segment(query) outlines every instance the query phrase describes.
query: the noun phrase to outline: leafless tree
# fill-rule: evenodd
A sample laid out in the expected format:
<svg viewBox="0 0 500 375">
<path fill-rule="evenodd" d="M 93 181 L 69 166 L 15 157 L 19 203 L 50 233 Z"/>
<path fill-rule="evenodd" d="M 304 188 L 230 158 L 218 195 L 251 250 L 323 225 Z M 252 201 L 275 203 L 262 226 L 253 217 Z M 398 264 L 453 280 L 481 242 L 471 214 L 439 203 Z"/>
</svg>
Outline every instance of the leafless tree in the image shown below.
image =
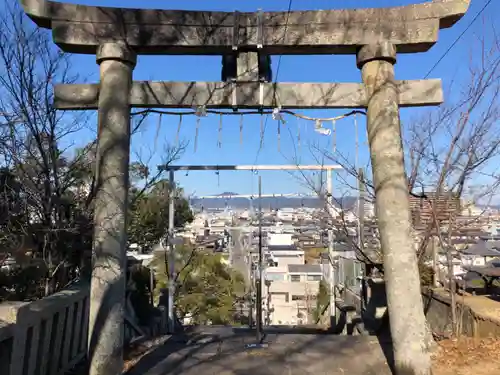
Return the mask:
<svg viewBox="0 0 500 375">
<path fill-rule="evenodd" d="M 465 227 L 475 226 L 479 228 L 487 216 L 488 206 L 497 201 L 500 175 L 494 167 L 500 157 L 500 39 L 493 28 L 484 33 L 492 38 L 480 36 L 475 47 L 471 52 L 466 78 L 451 84 L 446 92 L 446 103 L 403 125 L 403 138 L 406 154 L 406 167 L 414 224 L 415 246 L 421 265 L 421 273 L 430 267 L 429 245 L 434 241 L 448 256 L 448 267 L 452 256 L 458 249 L 453 243 L 453 238 Z M 365 199 L 373 202 L 375 198 L 369 168 L 365 167 L 366 176 L 360 176 L 358 167 L 350 157 L 338 151 L 326 151 L 317 144 L 310 144 L 308 148 L 319 164 L 340 164 L 344 169 L 343 186 L 354 195 L 359 195 L 359 186 L 366 187 Z M 377 252 L 367 252 L 367 243 L 351 242 L 360 260 L 366 262 L 378 262 Z M 336 230 L 348 235 L 349 224 L 342 213 L 333 220 Z M 311 189 L 321 195 L 324 191 L 323 183 L 318 188 L 317 181 L 302 175 L 300 179 Z M 464 211 L 473 206 L 479 207 L 481 211 L 471 216 Z M 343 199 L 333 200 L 342 210 Z M 351 215 L 356 217 L 360 211 L 351 208 Z M 453 274 L 448 282 L 454 285 Z M 350 181 L 358 181 L 357 187 Z M 364 223 L 367 218 L 360 218 Z"/>
<path fill-rule="evenodd" d="M 6 2 L 0 21 L 0 154 L 2 166 L 15 176 L 18 186 L 18 198 L 22 199 L 27 214 L 25 225 L 16 228 L 24 233 L 24 237 L 30 241 L 22 241 L 33 254 L 33 259 L 41 260 L 47 267 L 45 294 L 50 293 L 57 285 L 56 277 L 61 276 L 59 283 L 65 283 L 64 266 L 76 260 L 76 254 L 69 252 L 63 254 L 59 251 L 61 243 L 75 227 L 77 220 L 69 214 L 70 202 L 68 198 L 71 194 L 76 178 L 81 174 L 79 157 L 69 157 L 67 152 L 71 144 L 70 140 L 88 124 L 84 115 L 69 116 L 52 108 L 52 86 L 54 81 L 69 83 L 79 78 L 71 73 L 69 56 L 58 51 L 53 44 L 50 35 L 45 31 L 31 25 L 16 2 Z M 69 146 L 62 148 L 63 142 L 68 142 Z"/>
<path fill-rule="evenodd" d="M 83 265 L 90 257 L 92 234 L 92 204 L 94 196 L 94 171 L 97 141 L 92 141 L 80 149 L 74 140 L 95 132 L 88 112 L 66 112 L 56 110 L 53 106 L 53 83 L 73 83 L 86 79 L 73 73 L 71 56 L 60 51 L 54 44 L 50 32 L 36 26 L 27 18 L 18 1 L 12 0 L 3 5 L 3 11 L 0 17 L 0 151 L 2 220 L 0 224 L 1 262 L 13 257 L 31 263 L 42 264 L 47 273 L 42 277 L 41 294 L 49 294 L 64 286 L 81 272 Z M 141 171 L 140 190 L 145 191 L 161 177 L 161 173 L 150 173 L 151 166 L 145 167 L 145 162 L 139 158 L 131 167 L 133 172 Z M 163 147 L 157 151 L 162 162 L 167 164 L 179 158 L 186 146 L 182 144 L 175 147 Z M 147 125 L 150 114 L 146 112 L 133 118 L 133 133 Z"/>
</svg>

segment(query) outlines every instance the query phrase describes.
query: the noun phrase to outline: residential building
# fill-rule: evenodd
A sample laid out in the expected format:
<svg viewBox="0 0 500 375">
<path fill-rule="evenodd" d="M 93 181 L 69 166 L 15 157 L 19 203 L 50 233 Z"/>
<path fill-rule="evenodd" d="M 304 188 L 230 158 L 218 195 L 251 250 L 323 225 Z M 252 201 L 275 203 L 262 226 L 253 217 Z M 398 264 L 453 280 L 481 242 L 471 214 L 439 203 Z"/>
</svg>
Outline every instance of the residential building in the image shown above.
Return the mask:
<svg viewBox="0 0 500 375">
<path fill-rule="evenodd" d="M 280 267 L 270 268 L 266 270 L 266 279 L 268 282 L 263 285 L 263 295 L 264 311 L 268 311 L 268 306 L 270 311 L 266 316 L 268 324 L 279 325 L 298 325 L 311 323 L 312 312 L 316 305 L 316 298 L 319 288 L 319 284 L 322 278 L 322 269 L 320 265 L 290 264 L 285 267 Z"/>
<path fill-rule="evenodd" d="M 449 221 L 451 215 L 455 216 L 461 212 L 461 205 L 460 198 L 455 194 L 451 192 L 443 192 L 439 194 L 435 192 L 425 192 L 425 197 L 420 197 L 419 192 L 414 195 L 410 195 L 409 199 L 412 218 L 414 225 L 426 225 L 434 220 L 441 222 L 445 222 Z"/>
<path fill-rule="evenodd" d="M 500 259 L 500 251 L 494 249 L 488 242 L 484 241 L 479 241 L 479 242 L 462 251 L 461 258 L 463 266 L 468 267 L 474 266 L 477 267 L 484 267 L 488 263 L 495 260 Z"/>
</svg>

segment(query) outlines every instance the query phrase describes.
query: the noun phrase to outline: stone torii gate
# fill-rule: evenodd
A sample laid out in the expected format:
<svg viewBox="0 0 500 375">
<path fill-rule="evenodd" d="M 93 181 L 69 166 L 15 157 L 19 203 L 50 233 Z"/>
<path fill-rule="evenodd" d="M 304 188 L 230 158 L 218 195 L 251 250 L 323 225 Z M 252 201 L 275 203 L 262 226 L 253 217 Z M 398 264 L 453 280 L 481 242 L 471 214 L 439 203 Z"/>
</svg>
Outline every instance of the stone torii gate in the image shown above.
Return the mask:
<svg viewBox="0 0 500 375">
<path fill-rule="evenodd" d="M 398 107 L 436 105 L 444 101 L 440 80 L 395 81 L 393 68 L 397 53 L 425 52 L 435 44 L 440 29 L 450 27 L 464 15 L 471 0 L 434 0 L 425 3 L 391 8 L 250 13 L 195 11 L 126 9 L 77 5 L 41 0 L 20 0 L 27 14 L 38 26 L 52 30 L 54 41 L 63 51 L 82 54 L 95 54 L 100 70 L 100 83 L 55 86 L 55 108 L 70 110 L 98 109 L 97 193 L 96 197 L 94 262 L 91 296 L 89 354 L 92 374 L 116 374 L 122 370 L 123 317 L 127 202 L 131 107 L 148 108 L 190 108 L 197 106 L 240 109 L 247 108 L 367 108 L 367 124 L 381 240 L 384 251 L 384 267 L 395 271 L 387 276 L 388 302 L 396 309 L 405 303 L 391 286 L 398 285 L 403 292 L 419 298 L 418 272 L 410 235 L 408 189 L 405 176 Z M 355 54 L 364 83 L 271 83 L 270 54 Z M 170 55 L 222 55 L 222 82 L 131 82 L 137 55 Z M 413 323 L 404 316 L 390 314 L 391 330 L 408 331 L 397 347 L 409 346 L 412 336 L 423 336 L 423 315 Z M 396 353 L 396 357 L 408 358 L 407 353 Z"/>
</svg>

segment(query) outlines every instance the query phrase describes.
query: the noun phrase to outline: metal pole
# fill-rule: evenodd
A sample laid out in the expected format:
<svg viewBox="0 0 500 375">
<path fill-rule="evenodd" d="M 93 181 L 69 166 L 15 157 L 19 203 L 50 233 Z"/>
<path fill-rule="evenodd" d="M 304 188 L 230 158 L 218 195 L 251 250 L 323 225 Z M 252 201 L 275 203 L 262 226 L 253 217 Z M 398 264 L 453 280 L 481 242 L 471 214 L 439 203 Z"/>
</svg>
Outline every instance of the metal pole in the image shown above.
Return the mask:
<svg viewBox="0 0 500 375">
<path fill-rule="evenodd" d="M 243 171 L 284 170 L 314 170 L 318 171 L 329 170 L 340 170 L 344 168 L 340 165 L 320 165 L 314 164 L 316 165 L 159 165 L 158 170 L 162 171 L 166 170 L 183 171 L 192 171 L 196 170 L 201 171 L 218 171 L 239 170 Z"/>
<path fill-rule="evenodd" d="M 259 242 L 258 267 L 258 276 L 256 284 L 257 292 L 256 301 L 256 329 L 257 341 L 260 342 L 262 338 L 262 290 L 263 268 L 263 256 L 262 233 L 262 199 L 261 201 L 262 192 L 261 175 L 258 178 L 258 182 L 259 204 L 258 202 L 259 216 L 258 227 Z"/>
<path fill-rule="evenodd" d="M 358 175 L 359 194 L 358 203 L 358 245 L 360 250 L 363 251 L 364 249 L 364 227 L 365 209 L 364 211 L 365 205 L 365 192 L 364 173 L 363 168 L 359 168 Z"/>
<path fill-rule="evenodd" d="M 168 235 L 168 264 L 169 268 L 168 273 L 169 277 L 168 282 L 168 317 L 169 333 L 173 334 L 175 329 L 174 308 L 175 282 L 175 249 L 173 239 L 174 241 L 174 226 L 175 204 L 175 192 L 174 171 L 170 169 L 169 174 L 169 212 Z"/>
<path fill-rule="evenodd" d="M 359 138 L 358 131 L 357 114 L 355 114 L 354 117 L 354 121 L 355 139 L 355 162 L 354 167 L 356 168 L 358 167 L 359 159 Z"/>
<path fill-rule="evenodd" d="M 363 168 L 359 168 L 358 173 L 359 194 L 358 203 L 358 246 L 360 251 L 364 253 L 364 230 L 365 208 L 366 189 L 365 182 L 364 172 Z M 361 280 L 356 279 L 357 283 L 355 285 L 360 287 L 360 291 L 362 296 L 361 301 L 361 308 L 364 309 L 365 308 L 366 296 L 367 291 L 366 288 L 365 279 L 366 273 L 363 265 L 361 265 L 362 269 L 362 274 L 360 275 L 361 272 L 356 272 L 355 277 L 362 276 Z"/>
<path fill-rule="evenodd" d="M 251 252 L 249 252 L 248 259 L 249 259 L 250 283 L 250 293 L 249 314 L 249 327 L 252 328 L 253 326 L 253 319 L 254 293 L 254 284 L 255 280 L 254 275 L 255 275 L 253 267 L 253 261 Z"/>
<path fill-rule="evenodd" d="M 331 325 L 334 321 L 336 313 L 335 300 L 335 295 L 334 291 L 335 283 L 333 262 L 334 254 L 334 245 L 333 222 L 333 190 L 332 171 L 327 169 L 327 176 L 326 197 L 328 220 L 328 255 L 330 271 L 329 275 L 330 293 L 330 313 Z"/>
</svg>

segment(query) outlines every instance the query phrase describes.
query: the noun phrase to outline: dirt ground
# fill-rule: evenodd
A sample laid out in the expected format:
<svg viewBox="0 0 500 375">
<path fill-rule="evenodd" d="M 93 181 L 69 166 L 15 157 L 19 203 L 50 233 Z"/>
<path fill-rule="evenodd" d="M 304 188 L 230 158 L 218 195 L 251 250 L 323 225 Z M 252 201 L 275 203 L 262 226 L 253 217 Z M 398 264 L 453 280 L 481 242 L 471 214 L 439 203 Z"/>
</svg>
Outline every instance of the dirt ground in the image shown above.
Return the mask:
<svg viewBox="0 0 500 375">
<path fill-rule="evenodd" d="M 496 375 L 500 374 L 500 339 L 483 339 L 483 340 L 467 338 L 449 339 L 438 342 L 439 348 L 433 359 L 434 369 L 434 375 Z"/>
<path fill-rule="evenodd" d="M 500 339 L 480 339 L 462 338 L 460 339 L 446 339 L 438 342 L 439 349 L 436 352 L 433 358 L 433 363 L 434 375 L 500 375 Z M 133 367 L 145 352 L 149 350 L 151 345 L 143 346 L 142 345 L 124 353 L 126 354 L 124 372 Z"/>
</svg>

